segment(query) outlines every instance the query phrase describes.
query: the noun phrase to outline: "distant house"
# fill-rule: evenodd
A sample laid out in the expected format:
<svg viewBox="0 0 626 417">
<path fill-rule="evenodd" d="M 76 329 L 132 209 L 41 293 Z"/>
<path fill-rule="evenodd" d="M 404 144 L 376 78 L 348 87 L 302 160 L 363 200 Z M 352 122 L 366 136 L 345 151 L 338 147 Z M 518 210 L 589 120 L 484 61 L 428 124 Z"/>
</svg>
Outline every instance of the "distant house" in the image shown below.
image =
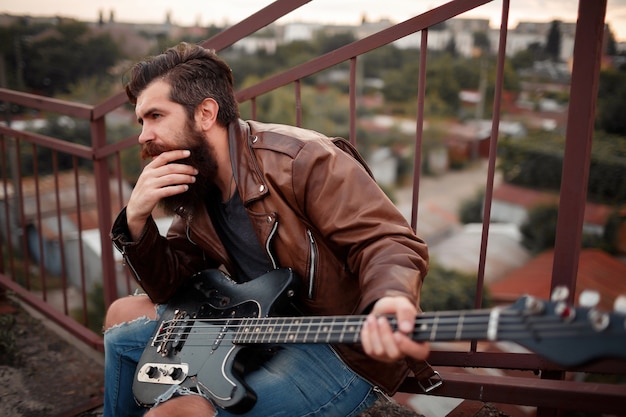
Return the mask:
<svg viewBox="0 0 626 417">
<path fill-rule="evenodd" d="M 511 224 L 492 224 L 489 229 L 488 242 L 485 263 L 484 278 L 486 283 L 495 282 L 526 263 L 531 257 L 529 251 L 522 246 L 520 233 L 517 227 Z M 467 224 L 459 231 L 429 247 L 430 257 L 443 267 L 469 274 L 476 274 L 479 268 L 480 253 L 482 240 L 482 224 Z"/>
<path fill-rule="evenodd" d="M 585 290 L 597 291 L 601 297 L 597 307 L 605 311 L 613 310 L 613 302 L 618 296 L 626 294 L 626 264 L 618 259 L 599 249 L 583 249 L 580 254 L 579 264 L 576 281 L 575 295 L 578 299 L 581 292 Z M 509 273 L 501 279 L 493 283 L 489 287 L 493 300 L 508 303 L 522 295 L 526 294 L 545 299 L 550 298 L 550 288 L 554 259 L 554 250 L 549 250 L 541 254 L 519 268 Z"/>
<path fill-rule="evenodd" d="M 68 283 L 79 288 L 91 289 L 94 283 L 102 281 L 102 272 L 100 250 L 100 237 L 96 196 L 96 189 L 93 175 L 89 172 L 81 171 L 76 174 L 72 171 L 59 173 L 56 178 L 52 175 L 23 178 L 21 186 L 22 204 L 16 204 L 16 193 L 11 183 L 7 189 L 7 193 L 0 195 L 0 206 L 4 206 L 4 199 L 8 200 L 9 211 L 0 210 L 0 232 L 18 253 L 23 252 L 22 236 L 24 237 L 29 257 L 53 276 L 66 276 Z M 130 195 L 130 186 L 122 181 L 122 196 L 120 200 L 118 178 L 111 177 L 110 182 L 112 211 L 116 214 L 120 207 L 120 201 L 126 201 Z M 93 244 L 97 241 L 98 250 Z"/>
<path fill-rule="evenodd" d="M 491 211 L 491 221 L 498 222 L 513 223 L 520 226 L 527 220 L 529 211 L 535 207 L 543 205 L 558 205 L 559 201 L 559 197 L 557 193 L 543 191 L 539 191 L 507 183 L 502 183 L 494 190 Z M 585 209 L 583 224 L 583 231 L 590 234 L 601 235 L 604 231 L 605 226 L 614 209 L 610 206 L 588 202 Z"/>
</svg>

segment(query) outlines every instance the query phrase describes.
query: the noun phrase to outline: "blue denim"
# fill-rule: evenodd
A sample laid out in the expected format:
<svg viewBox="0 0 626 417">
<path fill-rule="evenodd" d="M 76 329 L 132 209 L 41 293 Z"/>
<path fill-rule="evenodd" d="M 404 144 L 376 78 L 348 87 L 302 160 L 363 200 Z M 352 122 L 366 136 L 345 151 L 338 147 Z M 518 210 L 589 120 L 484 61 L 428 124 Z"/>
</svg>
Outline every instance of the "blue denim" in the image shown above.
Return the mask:
<svg viewBox="0 0 626 417">
<path fill-rule="evenodd" d="M 275 355 L 261 366 L 245 376 L 245 380 L 257 395 L 257 401 L 253 409 L 244 414 L 234 414 L 222 409 L 217 408 L 217 416 L 222 417 L 240 416 L 249 417 L 270 417 L 274 416 L 295 417 L 355 417 L 373 405 L 378 396 L 371 384 L 353 372 L 337 355 L 329 345 L 319 344 L 293 344 L 282 346 Z M 132 394 L 132 387 L 136 366 L 147 343 L 154 331 L 158 321 L 143 318 L 108 329 L 105 333 L 105 372 L 104 417 L 129 417 L 142 416 L 147 410 L 137 405 Z"/>
</svg>

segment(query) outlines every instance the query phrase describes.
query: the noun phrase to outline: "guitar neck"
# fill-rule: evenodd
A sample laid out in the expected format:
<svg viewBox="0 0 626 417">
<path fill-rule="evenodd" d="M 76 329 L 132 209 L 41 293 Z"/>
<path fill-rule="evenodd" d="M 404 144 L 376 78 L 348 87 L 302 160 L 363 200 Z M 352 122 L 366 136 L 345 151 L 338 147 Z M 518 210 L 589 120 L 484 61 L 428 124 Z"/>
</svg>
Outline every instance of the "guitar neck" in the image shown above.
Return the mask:
<svg viewBox="0 0 626 417">
<path fill-rule="evenodd" d="M 233 341 L 239 344 L 277 344 L 300 343 L 331 343 L 352 344 L 360 342 L 360 333 L 367 316 L 323 316 L 319 317 L 286 317 L 241 319 Z M 499 335 L 522 332 L 527 333 L 515 315 L 498 310 L 476 310 L 468 311 L 421 314 L 416 320 L 412 339 L 418 341 L 488 340 L 495 340 Z M 396 321 L 394 317 L 388 317 L 392 328 L 396 328 Z"/>
</svg>

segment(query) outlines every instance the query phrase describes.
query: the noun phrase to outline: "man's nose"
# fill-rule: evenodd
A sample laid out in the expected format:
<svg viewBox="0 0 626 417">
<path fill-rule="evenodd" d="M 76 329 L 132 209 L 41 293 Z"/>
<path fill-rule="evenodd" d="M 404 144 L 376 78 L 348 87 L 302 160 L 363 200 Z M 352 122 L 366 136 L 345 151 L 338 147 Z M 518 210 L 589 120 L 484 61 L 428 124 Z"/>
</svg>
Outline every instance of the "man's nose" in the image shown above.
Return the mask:
<svg viewBox="0 0 626 417">
<path fill-rule="evenodd" d="M 141 144 L 144 144 L 153 140 L 154 139 L 154 135 L 151 129 L 144 124 L 142 128 L 141 132 L 138 138 L 138 142 Z"/>
</svg>

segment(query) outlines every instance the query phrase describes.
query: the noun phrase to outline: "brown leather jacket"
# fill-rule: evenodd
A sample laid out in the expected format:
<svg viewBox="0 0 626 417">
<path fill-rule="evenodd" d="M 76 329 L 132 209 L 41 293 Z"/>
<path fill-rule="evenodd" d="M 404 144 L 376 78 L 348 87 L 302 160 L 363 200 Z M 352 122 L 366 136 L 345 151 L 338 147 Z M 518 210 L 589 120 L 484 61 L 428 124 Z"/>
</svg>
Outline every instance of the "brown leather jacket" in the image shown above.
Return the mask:
<svg viewBox="0 0 626 417">
<path fill-rule="evenodd" d="M 425 243 L 415 235 L 405 219 L 372 179 L 360 157 L 348 142 L 338 138 L 330 139 L 316 132 L 288 126 L 239 121 L 229 126 L 230 151 L 238 191 L 252 221 L 254 231 L 276 267 L 291 267 L 303 282 L 298 296 L 301 310 L 307 314 L 320 315 L 364 314 L 382 296 L 405 295 L 419 306 L 419 293 L 427 268 L 428 253 Z M 231 271 L 231 262 L 206 212 L 196 213 L 191 220 L 175 219 L 166 238 L 160 237 L 154 222 L 149 222 L 138 242 L 129 242 L 123 211 L 113 226 L 112 238 L 144 289 L 154 302 L 166 302 L 185 278 L 200 270 L 222 266 Z M 405 362 L 386 364 L 371 359 L 356 346 L 335 346 L 338 353 L 351 368 L 390 394 L 394 393 L 408 372 Z"/>
</svg>

